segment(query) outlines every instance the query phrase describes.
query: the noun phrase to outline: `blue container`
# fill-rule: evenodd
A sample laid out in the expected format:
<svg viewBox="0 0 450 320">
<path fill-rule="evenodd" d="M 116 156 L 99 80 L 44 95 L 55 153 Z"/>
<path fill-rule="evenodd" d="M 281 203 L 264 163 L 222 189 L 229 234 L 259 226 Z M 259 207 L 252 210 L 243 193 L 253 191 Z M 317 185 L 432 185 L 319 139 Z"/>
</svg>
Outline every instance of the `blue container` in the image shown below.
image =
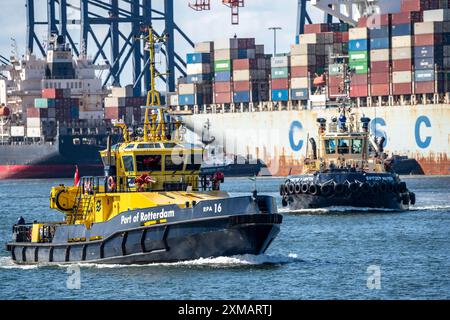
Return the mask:
<svg viewBox="0 0 450 320">
<path fill-rule="evenodd" d="M 234 92 L 233 95 L 233 102 L 236 103 L 245 103 L 250 102 L 250 91 L 240 91 L 238 92 Z"/>
<path fill-rule="evenodd" d="M 291 99 L 294 100 L 308 100 L 309 96 L 309 93 L 307 88 L 303 89 L 292 89 L 291 92 Z"/>
<path fill-rule="evenodd" d="M 186 83 L 203 83 L 210 82 L 212 78 L 212 74 L 198 74 L 194 75 L 187 75 L 186 79 Z"/>
<path fill-rule="evenodd" d="M 231 72 L 227 71 L 224 71 L 220 72 L 216 72 L 214 77 L 216 82 L 226 82 L 231 81 Z"/>
<path fill-rule="evenodd" d="M 187 56 L 187 62 L 188 64 L 205 63 L 210 63 L 211 59 L 210 54 L 208 53 L 188 53 Z"/>
<path fill-rule="evenodd" d="M 288 89 L 282 90 L 272 90 L 272 101 L 288 101 L 289 99 L 289 91 Z"/>
<path fill-rule="evenodd" d="M 196 97 L 197 99 L 197 105 L 199 105 L 203 104 L 203 96 L 200 94 L 195 95 L 193 94 L 188 94 L 184 95 L 179 95 L 179 105 L 195 105 L 196 103 Z"/>
<path fill-rule="evenodd" d="M 360 40 L 349 40 L 348 45 L 349 52 L 350 51 L 367 51 L 368 49 L 368 42 L 366 39 L 362 39 Z"/>
<path fill-rule="evenodd" d="M 385 49 L 389 49 L 390 45 L 390 38 L 374 38 L 370 39 L 370 46 L 371 50 Z"/>
<path fill-rule="evenodd" d="M 388 38 L 389 36 L 389 31 L 390 31 L 388 26 L 379 26 L 378 28 L 370 29 L 369 30 L 369 37 L 370 39 L 375 38 Z"/>
<path fill-rule="evenodd" d="M 442 36 L 442 44 L 445 45 L 449 45 L 450 43 L 450 33 L 443 33 Z"/>
<path fill-rule="evenodd" d="M 299 44 L 300 42 L 300 36 L 298 35 L 296 35 L 295 40 L 295 44 Z"/>
<path fill-rule="evenodd" d="M 423 82 L 434 81 L 435 79 L 435 75 L 434 70 L 416 70 L 415 73 L 415 81 L 418 82 Z"/>
<path fill-rule="evenodd" d="M 415 69 L 418 70 L 427 70 L 429 69 L 434 70 L 435 63 L 436 64 L 441 65 L 443 64 L 443 60 L 442 59 L 428 58 L 415 58 L 414 63 Z"/>
<path fill-rule="evenodd" d="M 70 110 L 71 119 L 78 119 L 79 117 L 79 110 L 78 106 L 72 106 Z"/>
<path fill-rule="evenodd" d="M 413 29 L 412 24 L 408 23 L 406 24 L 404 24 L 392 25 L 391 30 L 392 36 L 401 36 L 412 35 L 413 33 Z"/>
<path fill-rule="evenodd" d="M 443 46 L 417 46 L 419 47 L 414 47 L 414 57 L 417 58 L 432 58 L 436 56 L 442 55 L 443 50 Z"/>
<path fill-rule="evenodd" d="M 248 57 L 248 53 L 247 49 L 238 49 L 238 59 L 247 59 Z"/>
</svg>

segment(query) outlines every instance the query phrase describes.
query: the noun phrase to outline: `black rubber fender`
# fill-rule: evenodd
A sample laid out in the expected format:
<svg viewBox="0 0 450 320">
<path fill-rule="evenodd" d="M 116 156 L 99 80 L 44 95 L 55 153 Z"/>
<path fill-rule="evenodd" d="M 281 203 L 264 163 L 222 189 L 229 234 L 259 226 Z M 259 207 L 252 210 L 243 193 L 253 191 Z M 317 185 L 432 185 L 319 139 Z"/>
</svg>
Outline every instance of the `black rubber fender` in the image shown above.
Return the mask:
<svg viewBox="0 0 450 320">
<path fill-rule="evenodd" d="M 387 183 L 386 184 L 386 191 L 390 193 L 394 192 L 395 191 L 395 187 L 393 183 L 389 182 Z"/>
<path fill-rule="evenodd" d="M 301 184 L 300 182 L 296 182 L 295 185 L 295 189 L 294 187 L 295 194 L 300 194 L 301 192 Z"/>
<path fill-rule="evenodd" d="M 402 181 L 398 183 L 397 186 L 397 191 L 400 193 L 405 193 L 407 190 L 406 183 L 403 181 Z"/>
<path fill-rule="evenodd" d="M 334 186 L 334 190 L 335 194 L 339 195 L 343 193 L 344 193 L 345 189 L 345 186 L 343 184 L 337 183 Z"/>
<path fill-rule="evenodd" d="M 279 189 L 280 196 L 284 196 L 285 195 L 285 191 L 284 184 L 280 185 L 280 189 L 279 187 L 280 191 Z"/>
<path fill-rule="evenodd" d="M 301 186 L 301 189 L 302 193 L 307 193 L 309 190 L 309 184 L 305 183 L 304 182 Z"/>
<path fill-rule="evenodd" d="M 375 182 L 375 183 L 372 184 L 370 188 L 371 189 L 371 193 L 374 194 L 375 194 L 379 193 L 380 189 L 380 188 L 379 184 Z"/>
<path fill-rule="evenodd" d="M 379 189 L 381 193 L 383 193 L 387 192 L 387 184 L 385 182 L 381 182 L 379 185 Z"/>
<path fill-rule="evenodd" d="M 58 209 L 62 211 L 69 212 L 73 211 L 74 207 L 70 208 L 71 209 L 63 208 L 59 202 L 59 198 L 61 194 L 67 192 L 65 189 L 62 189 L 58 191 L 55 196 L 55 203 Z"/>
<path fill-rule="evenodd" d="M 348 187 L 350 191 L 350 192 L 354 193 L 358 192 L 359 188 L 359 185 L 355 182 L 353 182 L 349 184 Z"/>
<path fill-rule="evenodd" d="M 364 193 L 369 193 L 370 191 L 370 185 L 367 183 L 365 182 L 361 184 L 360 187 L 361 191 Z"/>
<path fill-rule="evenodd" d="M 405 205 L 407 205 L 411 202 L 410 201 L 409 193 L 403 193 L 401 196 L 402 203 Z"/>
<path fill-rule="evenodd" d="M 319 186 L 315 184 L 311 184 L 309 187 L 308 192 L 312 195 L 314 196 L 319 194 L 320 190 Z"/>
<path fill-rule="evenodd" d="M 326 185 L 322 185 L 320 189 L 321 190 L 321 194 L 324 196 L 328 196 L 333 192 L 333 188 L 329 185 L 325 184 Z"/>
<path fill-rule="evenodd" d="M 294 195 L 295 189 L 295 184 L 293 182 L 289 182 L 288 187 L 288 194 L 292 195 L 293 193 Z"/>
<path fill-rule="evenodd" d="M 416 197 L 414 192 L 410 192 L 409 194 L 410 202 L 411 205 L 415 205 L 416 201 Z"/>
<path fill-rule="evenodd" d="M 283 195 L 282 202 L 282 206 L 284 207 L 288 206 L 288 197 L 286 194 L 284 197 Z"/>
</svg>

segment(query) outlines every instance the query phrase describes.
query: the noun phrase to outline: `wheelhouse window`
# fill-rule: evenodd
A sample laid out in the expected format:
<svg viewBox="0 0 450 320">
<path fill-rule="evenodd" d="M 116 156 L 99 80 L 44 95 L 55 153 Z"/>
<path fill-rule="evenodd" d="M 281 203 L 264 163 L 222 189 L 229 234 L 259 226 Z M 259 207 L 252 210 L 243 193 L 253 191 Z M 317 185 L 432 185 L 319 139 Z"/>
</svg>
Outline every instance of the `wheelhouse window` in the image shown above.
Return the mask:
<svg viewBox="0 0 450 320">
<path fill-rule="evenodd" d="M 136 160 L 137 170 L 138 172 L 151 171 L 161 171 L 162 167 L 161 163 L 162 157 L 161 155 L 136 155 Z"/>
<path fill-rule="evenodd" d="M 360 139 L 356 139 L 352 140 L 352 153 L 355 154 L 361 154 L 362 152 L 362 140 Z"/>
<path fill-rule="evenodd" d="M 166 155 L 165 158 L 165 170 L 168 171 L 182 171 L 183 169 L 184 162 L 182 158 L 178 157 L 171 158 L 173 157 L 170 155 Z"/>
<path fill-rule="evenodd" d="M 335 140 L 331 139 L 327 140 L 325 140 L 325 150 L 326 154 L 335 154 L 336 150 L 336 145 Z"/>
<path fill-rule="evenodd" d="M 134 164 L 133 157 L 129 155 L 125 156 L 122 156 L 123 166 L 124 164 L 124 169 L 126 172 L 130 172 L 134 171 Z"/>
<path fill-rule="evenodd" d="M 341 154 L 348 154 L 350 149 L 350 140 L 346 139 L 339 139 L 338 146 L 338 153 Z"/>
<path fill-rule="evenodd" d="M 192 153 L 189 157 L 186 166 L 186 170 L 189 171 L 199 171 L 201 167 L 202 161 L 202 154 L 200 153 Z"/>
</svg>

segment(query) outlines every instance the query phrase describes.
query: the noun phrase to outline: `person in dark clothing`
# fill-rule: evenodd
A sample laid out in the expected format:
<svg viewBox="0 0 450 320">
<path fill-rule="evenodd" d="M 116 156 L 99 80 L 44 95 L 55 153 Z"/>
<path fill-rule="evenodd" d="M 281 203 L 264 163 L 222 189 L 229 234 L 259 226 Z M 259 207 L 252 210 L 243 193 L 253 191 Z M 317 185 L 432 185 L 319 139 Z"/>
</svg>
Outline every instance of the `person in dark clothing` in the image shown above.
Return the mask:
<svg viewBox="0 0 450 320">
<path fill-rule="evenodd" d="M 25 220 L 21 215 L 17 222 L 17 225 L 25 225 Z"/>
</svg>

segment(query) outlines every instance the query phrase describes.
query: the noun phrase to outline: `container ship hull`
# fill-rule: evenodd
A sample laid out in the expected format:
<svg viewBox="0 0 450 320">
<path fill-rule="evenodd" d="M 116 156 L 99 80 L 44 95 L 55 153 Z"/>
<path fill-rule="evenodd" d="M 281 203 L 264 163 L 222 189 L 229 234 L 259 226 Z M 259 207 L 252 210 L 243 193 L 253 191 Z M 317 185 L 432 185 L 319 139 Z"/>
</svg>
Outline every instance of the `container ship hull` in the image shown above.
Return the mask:
<svg viewBox="0 0 450 320">
<path fill-rule="evenodd" d="M 103 146 L 95 145 L 78 145 L 73 143 L 73 136 L 61 136 L 57 143 L 51 144 L 44 143 L 42 144 L 0 145 L 0 179 L 61 178 L 66 178 L 73 177 L 76 164 L 81 174 L 88 176 L 92 176 L 101 175 L 103 171 L 99 152 Z"/>
<path fill-rule="evenodd" d="M 225 150 L 231 150 L 244 155 L 248 154 L 254 159 L 262 159 L 273 176 L 282 176 L 301 173 L 303 160 L 307 151 L 307 140 L 311 137 L 315 138 L 317 130 L 316 119 L 320 117 L 330 118 L 337 113 L 337 109 L 329 108 L 314 108 L 316 109 L 272 111 L 234 112 L 201 113 L 185 116 L 185 120 L 189 128 L 201 136 L 202 124 L 209 121 L 211 134 L 216 137 L 216 143 L 224 145 Z M 432 175 L 450 175 L 449 145 L 450 129 L 447 122 L 450 117 L 450 108 L 448 104 L 430 105 L 377 107 L 365 107 L 352 109 L 356 117 L 366 116 L 371 118 L 370 129 L 373 135 L 386 138 L 385 149 L 388 154 L 406 156 L 417 161 L 425 174 Z"/>
</svg>

